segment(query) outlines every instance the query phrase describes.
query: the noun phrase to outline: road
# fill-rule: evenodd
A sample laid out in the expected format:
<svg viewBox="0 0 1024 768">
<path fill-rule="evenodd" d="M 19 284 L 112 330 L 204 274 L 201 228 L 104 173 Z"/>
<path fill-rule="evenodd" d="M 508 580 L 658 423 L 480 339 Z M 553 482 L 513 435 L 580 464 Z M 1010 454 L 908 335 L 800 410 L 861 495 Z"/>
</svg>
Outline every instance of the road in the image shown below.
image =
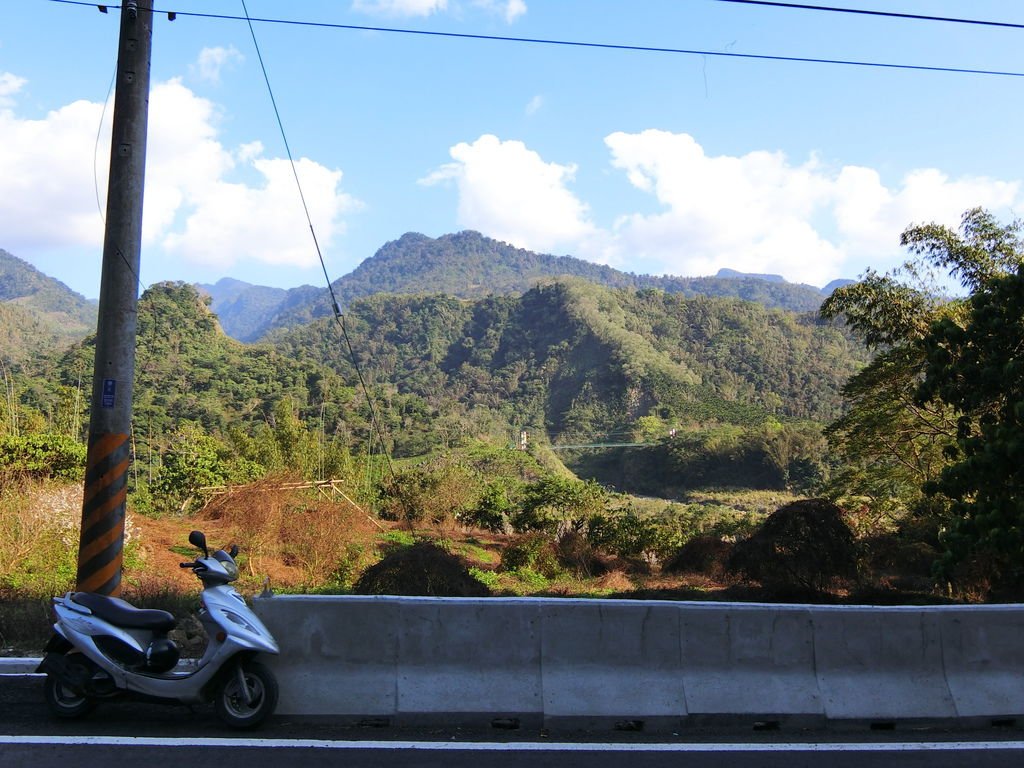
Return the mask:
<svg viewBox="0 0 1024 768">
<path fill-rule="evenodd" d="M 550 733 L 536 730 L 401 728 L 382 726 L 340 726 L 327 720 L 312 722 L 277 717 L 252 734 L 224 729 L 208 709 L 126 702 L 108 703 L 84 721 L 63 722 L 51 720 L 43 703 L 39 678 L 0 676 L 0 766 L 16 768 L 107 768 L 111 765 L 158 765 L 162 768 L 191 768 L 204 763 L 226 768 L 279 768 L 283 765 L 301 765 L 305 768 L 343 765 L 347 768 L 478 768 L 523 768 L 540 766 L 618 768 L 627 762 L 631 768 L 799 768 L 872 768 L 884 766 L 970 766 L 980 768 L 1024 765 L 1024 732 L 1016 728 L 975 731 L 793 731 L 755 732 L 748 730 L 686 728 L 677 733 L 655 734 L 622 731 Z"/>
</svg>

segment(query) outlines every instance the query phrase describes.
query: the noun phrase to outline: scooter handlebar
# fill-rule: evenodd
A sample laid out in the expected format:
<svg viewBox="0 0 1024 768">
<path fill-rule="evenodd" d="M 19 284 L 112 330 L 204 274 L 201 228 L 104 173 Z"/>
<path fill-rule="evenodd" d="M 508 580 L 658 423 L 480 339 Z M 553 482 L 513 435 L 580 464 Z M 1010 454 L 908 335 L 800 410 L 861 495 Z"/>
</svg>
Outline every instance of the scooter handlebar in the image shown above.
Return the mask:
<svg viewBox="0 0 1024 768">
<path fill-rule="evenodd" d="M 190 568 L 195 569 L 199 564 L 193 561 L 189 562 L 183 562 L 179 563 L 179 568 Z"/>
</svg>

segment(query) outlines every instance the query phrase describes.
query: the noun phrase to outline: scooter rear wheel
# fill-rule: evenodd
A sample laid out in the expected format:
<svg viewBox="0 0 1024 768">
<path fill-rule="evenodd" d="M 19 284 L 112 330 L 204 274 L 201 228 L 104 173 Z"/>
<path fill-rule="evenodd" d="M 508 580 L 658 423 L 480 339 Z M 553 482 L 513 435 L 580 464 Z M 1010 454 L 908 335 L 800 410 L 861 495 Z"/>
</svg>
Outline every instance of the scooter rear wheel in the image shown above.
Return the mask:
<svg viewBox="0 0 1024 768">
<path fill-rule="evenodd" d="M 47 705 L 51 713 L 58 718 L 67 719 L 78 719 L 90 713 L 96 707 L 96 700 L 74 691 L 68 687 L 53 675 L 47 675 L 44 684 L 44 694 Z"/>
<path fill-rule="evenodd" d="M 225 676 L 218 690 L 215 702 L 215 707 L 219 718 L 230 727 L 243 729 L 252 728 L 258 725 L 275 710 L 278 698 L 278 684 L 271 670 L 259 662 L 249 661 L 240 663 L 248 695 L 248 700 L 242 689 L 238 669 L 234 669 Z"/>
</svg>

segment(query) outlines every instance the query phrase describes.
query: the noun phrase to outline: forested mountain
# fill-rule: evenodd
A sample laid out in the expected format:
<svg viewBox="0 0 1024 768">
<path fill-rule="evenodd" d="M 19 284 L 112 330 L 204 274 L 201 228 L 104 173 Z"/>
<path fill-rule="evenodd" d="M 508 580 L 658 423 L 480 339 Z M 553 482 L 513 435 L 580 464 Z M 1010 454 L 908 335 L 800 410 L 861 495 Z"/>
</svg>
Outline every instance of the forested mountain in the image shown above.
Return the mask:
<svg viewBox="0 0 1024 768">
<path fill-rule="evenodd" d="M 48 347 L 54 344 L 66 346 L 95 328 L 96 318 L 96 306 L 61 282 L 42 273 L 26 262 L 0 248 L 0 309 L 4 310 L 0 317 L 0 334 L 5 340 L 5 348 L 12 350 L 36 348 L 43 342 Z"/>
<path fill-rule="evenodd" d="M 146 290 L 139 302 L 134 418 L 138 434 L 171 434 L 185 421 L 196 422 L 206 431 L 226 433 L 231 428 L 244 428 L 252 422 L 266 422 L 277 402 L 288 397 L 297 403 L 318 402 L 322 380 L 339 381 L 331 372 L 309 361 L 296 361 L 265 345 L 246 345 L 226 336 L 218 326 L 217 319 L 195 288 L 183 283 L 159 283 Z M 95 340 L 92 335 L 54 361 L 55 381 L 66 387 L 77 386 L 79 373 L 84 371 L 83 381 L 90 382 Z"/>
<path fill-rule="evenodd" d="M 304 307 L 315 301 L 323 291 L 312 286 L 306 285 L 288 290 L 252 284 L 230 278 L 223 278 L 215 284 L 198 284 L 197 288 L 211 298 L 211 308 L 217 316 L 225 333 L 233 338 L 245 342 L 256 341 L 275 320 L 279 314 L 291 312 L 295 307 Z"/>
<path fill-rule="evenodd" d="M 706 423 L 755 424 L 770 419 L 831 420 L 840 410 L 839 388 L 865 357 L 837 328 L 812 318 L 733 299 L 693 298 L 656 290 L 606 289 L 580 279 L 543 284 L 519 296 L 494 296 L 472 302 L 445 296 L 373 296 L 353 303 L 346 318 L 359 365 L 402 393 L 420 398 L 428 409 L 476 415 L 484 411 L 506 426 L 529 426 L 556 441 L 592 440 L 637 429 L 638 418 L 655 416 L 667 426 Z M 334 322 L 321 320 L 271 334 L 270 342 L 290 356 L 326 364 L 350 380 L 354 373 Z"/>
<path fill-rule="evenodd" d="M 840 387 L 866 356 L 838 327 L 818 319 L 735 299 L 684 296 L 654 289 L 609 289 L 575 278 L 545 282 L 521 295 L 491 296 L 473 301 L 447 296 L 376 295 L 353 301 L 343 319 L 356 361 L 369 386 L 386 443 L 396 458 L 419 456 L 475 438 L 503 445 L 525 428 L 537 444 L 666 439 L 671 430 L 692 431 L 733 424 L 734 434 L 760 435 L 783 424 L 828 421 L 840 412 Z M 137 465 L 153 471 L 178 451 L 197 461 L 195 445 L 213 445 L 236 481 L 275 468 L 300 467 L 304 474 L 338 474 L 369 441 L 371 415 L 344 336 L 332 317 L 276 331 L 260 344 L 244 344 L 226 336 L 199 290 L 183 283 L 164 283 L 150 287 L 140 299 L 134 419 Z M 81 438 L 84 432 L 94 347 L 92 337 L 63 353 L 58 350 L 17 375 L 14 390 L 23 413 L 18 422 Z"/>
<path fill-rule="evenodd" d="M 25 364 L 40 353 L 51 352 L 54 348 L 71 343 L 70 339 L 63 336 L 49 323 L 26 307 L 13 302 L 0 302 L 0 336 L 3 340 L 0 350 L 0 364 L 18 366 Z"/>
<path fill-rule="evenodd" d="M 411 232 L 381 247 L 375 254 L 332 285 L 343 309 L 357 299 L 378 293 L 434 295 L 446 295 L 464 299 L 477 299 L 492 295 L 512 295 L 525 293 L 543 279 L 577 277 L 606 287 L 639 289 L 655 288 L 689 297 L 702 296 L 741 298 L 768 306 L 803 312 L 816 310 L 828 294 L 814 287 L 789 283 L 777 276 L 748 275 L 724 269 L 715 277 L 683 277 L 636 275 L 572 257 L 539 254 L 488 238 L 476 232 L 468 231 L 435 238 Z M 332 313 L 327 290 L 307 286 L 287 292 L 221 280 L 216 286 L 199 286 L 211 295 L 226 332 L 240 340 L 253 341 L 268 330 L 301 324 Z"/>
</svg>

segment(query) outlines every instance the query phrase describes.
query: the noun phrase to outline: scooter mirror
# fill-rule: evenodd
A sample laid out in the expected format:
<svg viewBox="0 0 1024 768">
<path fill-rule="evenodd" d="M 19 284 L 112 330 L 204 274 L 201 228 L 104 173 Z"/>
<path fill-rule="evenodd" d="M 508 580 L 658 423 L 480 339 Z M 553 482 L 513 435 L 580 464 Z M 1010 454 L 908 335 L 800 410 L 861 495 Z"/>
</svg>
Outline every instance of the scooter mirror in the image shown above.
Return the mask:
<svg viewBox="0 0 1024 768">
<path fill-rule="evenodd" d="M 228 553 L 231 557 L 233 559 L 237 558 L 239 552 L 239 548 L 236 544 L 232 544 L 229 549 Z"/>
<path fill-rule="evenodd" d="M 189 543 L 198 548 L 203 550 L 205 556 L 209 555 L 205 536 L 202 531 L 194 530 L 189 534 Z"/>
</svg>

